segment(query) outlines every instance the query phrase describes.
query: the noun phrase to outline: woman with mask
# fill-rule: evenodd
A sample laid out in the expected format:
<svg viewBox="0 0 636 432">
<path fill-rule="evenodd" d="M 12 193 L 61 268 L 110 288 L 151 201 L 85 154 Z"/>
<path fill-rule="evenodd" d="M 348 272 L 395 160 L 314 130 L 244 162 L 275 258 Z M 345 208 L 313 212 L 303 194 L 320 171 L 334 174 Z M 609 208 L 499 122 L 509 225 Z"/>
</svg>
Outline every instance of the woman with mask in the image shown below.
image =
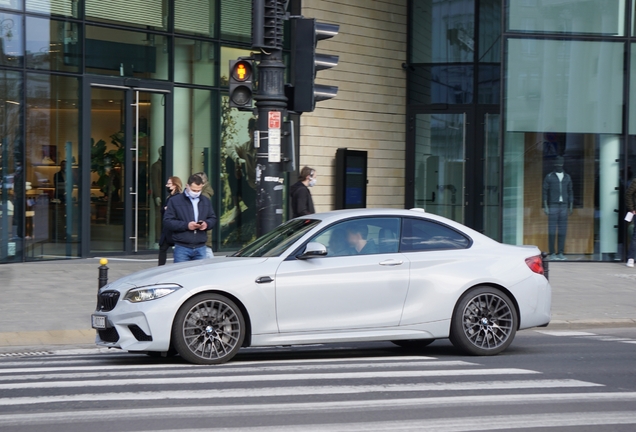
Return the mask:
<svg viewBox="0 0 636 432">
<path fill-rule="evenodd" d="M 159 244 L 160 245 L 158 263 L 159 266 L 165 265 L 167 258 L 167 250 L 174 245 L 171 232 L 163 224 L 162 229 L 161 236 Z M 172 197 L 182 192 L 183 188 L 180 178 L 175 176 L 170 176 L 166 182 L 166 186 L 168 194 L 164 206 L 161 207 L 161 212 L 162 220 L 169 201 Z"/>
</svg>

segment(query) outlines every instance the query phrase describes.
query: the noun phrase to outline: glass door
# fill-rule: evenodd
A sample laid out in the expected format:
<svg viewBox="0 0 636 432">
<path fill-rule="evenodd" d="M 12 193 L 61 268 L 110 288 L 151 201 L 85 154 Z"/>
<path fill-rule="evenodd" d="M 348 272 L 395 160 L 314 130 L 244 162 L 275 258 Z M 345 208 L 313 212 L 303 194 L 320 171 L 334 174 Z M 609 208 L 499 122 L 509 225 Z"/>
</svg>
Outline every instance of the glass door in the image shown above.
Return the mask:
<svg viewBox="0 0 636 432">
<path fill-rule="evenodd" d="M 89 86 L 90 96 L 90 112 L 88 117 L 90 136 L 90 243 L 88 247 L 91 254 L 102 253 L 134 253 L 146 250 L 157 249 L 161 231 L 161 206 L 164 186 L 166 105 L 166 98 L 170 95 L 169 91 L 102 84 L 93 84 Z"/>
<path fill-rule="evenodd" d="M 414 203 L 416 207 L 424 208 L 428 212 L 449 218 L 464 224 L 465 216 L 465 203 L 466 141 L 466 113 L 417 113 L 412 120 L 412 129 L 414 133 L 414 176 L 413 185 Z"/>
<path fill-rule="evenodd" d="M 501 161 L 500 134 L 499 130 L 500 122 L 500 117 L 499 113 L 493 113 L 485 112 L 483 116 L 484 151 L 483 161 L 484 179 L 483 194 L 481 198 L 481 202 L 483 218 L 483 233 L 488 236 L 496 240 L 500 240 L 501 214 L 500 209 L 501 187 Z"/>
</svg>

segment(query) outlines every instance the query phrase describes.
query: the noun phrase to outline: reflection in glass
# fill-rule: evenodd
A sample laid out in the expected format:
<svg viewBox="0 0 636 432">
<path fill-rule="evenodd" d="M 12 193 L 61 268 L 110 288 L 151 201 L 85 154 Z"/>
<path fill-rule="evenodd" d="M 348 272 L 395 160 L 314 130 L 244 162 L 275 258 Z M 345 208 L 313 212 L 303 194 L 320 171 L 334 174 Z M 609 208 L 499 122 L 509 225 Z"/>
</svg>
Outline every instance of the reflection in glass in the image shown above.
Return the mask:
<svg viewBox="0 0 636 432">
<path fill-rule="evenodd" d="M 478 104 L 500 104 L 500 91 L 501 87 L 500 70 L 500 65 L 489 65 L 481 63 L 478 67 Z"/>
<path fill-rule="evenodd" d="M 169 39 L 165 36 L 146 33 L 111 29 L 93 26 L 86 26 L 86 72 L 107 75 L 124 76 L 153 79 L 168 79 L 169 73 Z"/>
<path fill-rule="evenodd" d="M 624 0 L 579 0 L 575 1 L 543 2 L 508 1 L 508 29 L 514 31 L 574 34 L 599 34 L 620 36 L 624 35 L 624 25 L 626 9 Z"/>
<path fill-rule="evenodd" d="M 501 4 L 503 0 L 481 0 L 479 3 L 479 41 L 478 62 L 499 63 L 501 59 Z"/>
<path fill-rule="evenodd" d="M 632 61 L 630 71 L 630 87 L 629 104 L 631 116 L 630 114 L 629 118 L 629 135 L 636 135 L 636 69 L 636 61 Z M 636 51 L 636 44 L 631 43 L 630 46 L 631 51 L 632 59 L 635 59 Z"/>
<path fill-rule="evenodd" d="M 472 103 L 474 95 L 473 80 L 474 80 L 473 73 L 474 69 L 472 65 L 449 65 L 429 66 L 429 67 L 413 65 L 414 70 L 408 74 L 409 80 L 409 103 L 414 104 L 434 104 L 438 103 L 455 104 L 463 104 Z"/>
<path fill-rule="evenodd" d="M 443 216 L 461 223 L 464 221 L 464 208 L 463 204 L 465 159 L 464 136 L 465 114 L 417 114 L 416 118 L 415 161 L 415 201 L 416 207 L 424 208 L 428 212 Z"/>
<path fill-rule="evenodd" d="M 80 217 L 79 194 L 80 174 L 79 139 L 78 80 L 74 78 L 39 74 L 29 74 L 27 79 L 26 148 L 26 161 L 27 189 L 25 237 L 29 246 L 26 260 L 79 256 L 80 251 L 80 242 L 79 229 Z"/>
<path fill-rule="evenodd" d="M 0 262 L 15 261 L 21 261 L 23 256 L 25 193 L 25 181 L 23 168 L 22 129 L 22 80 L 20 73 L 0 69 L 0 196 Z"/>
<path fill-rule="evenodd" d="M 0 12 L 0 65 L 7 66 L 13 66 L 18 67 L 22 65 L 24 53 L 23 26 L 23 16 Z"/>
<path fill-rule="evenodd" d="M 441 1 L 437 0 L 421 0 L 413 3 L 411 20 L 416 25 L 412 26 L 412 38 L 410 58 L 410 63 L 434 63 L 473 62 L 475 49 L 475 19 L 474 0 Z"/>
<path fill-rule="evenodd" d="M 484 155 L 483 159 L 484 167 L 483 213 L 483 220 L 484 234 L 496 240 L 499 240 L 499 230 L 501 222 L 499 201 L 501 192 L 500 185 L 500 141 L 499 136 L 500 114 L 494 114 L 486 113 L 484 119 Z"/>
<path fill-rule="evenodd" d="M 26 57 L 27 68 L 78 72 L 81 56 L 81 44 L 79 38 L 77 23 L 60 21 L 44 18 L 26 17 L 26 24 L 27 28 Z"/>
<path fill-rule="evenodd" d="M 90 248 L 91 252 L 124 251 L 124 173 L 126 152 L 125 131 L 125 91 L 94 87 L 91 90 L 91 185 Z"/>
<path fill-rule="evenodd" d="M 596 133 L 622 133 L 624 44 L 615 42 L 547 40 L 529 39 L 509 39 L 506 64 L 507 84 L 505 97 L 506 105 L 507 131 L 530 131 Z"/>
<path fill-rule="evenodd" d="M 201 85 L 212 86 L 216 84 L 215 68 L 216 52 L 216 43 L 178 38 L 175 41 L 175 72 L 174 74 L 176 82 Z"/>
</svg>

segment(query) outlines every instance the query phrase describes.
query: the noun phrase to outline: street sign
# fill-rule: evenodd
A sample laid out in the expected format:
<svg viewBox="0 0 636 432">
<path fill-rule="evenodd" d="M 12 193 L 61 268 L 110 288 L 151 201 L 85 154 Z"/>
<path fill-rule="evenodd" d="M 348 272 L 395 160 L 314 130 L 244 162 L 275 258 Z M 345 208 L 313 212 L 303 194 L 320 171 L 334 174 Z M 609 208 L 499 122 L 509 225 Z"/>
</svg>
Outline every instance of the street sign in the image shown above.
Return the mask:
<svg viewBox="0 0 636 432">
<path fill-rule="evenodd" d="M 279 163 L 281 159 L 281 129 L 269 129 L 268 134 L 268 162 L 273 163 Z"/>
<path fill-rule="evenodd" d="M 280 129 L 281 127 L 281 112 L 279 111 L 270 111 L 268 114 L 268 129 Z"/>
</svg>

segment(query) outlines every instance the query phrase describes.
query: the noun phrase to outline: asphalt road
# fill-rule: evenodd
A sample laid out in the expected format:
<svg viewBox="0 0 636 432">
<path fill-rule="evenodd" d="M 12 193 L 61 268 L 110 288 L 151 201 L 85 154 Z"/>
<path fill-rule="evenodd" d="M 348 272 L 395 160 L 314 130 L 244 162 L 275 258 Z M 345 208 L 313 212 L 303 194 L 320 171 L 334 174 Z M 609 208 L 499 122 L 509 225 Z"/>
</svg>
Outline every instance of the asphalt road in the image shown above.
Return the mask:
<svg viewBox="0 0 636 432">
<path fill-rule="evenodd" d="M 493 430 L 633 431 L 636 427 L 636 328 L 606 328 L 583 330 L 529 330 L 520 332 L 507 352 L 495 357 L 461 357 L 447 341 L 437 341 L 423 351 L 410 352 L 386 343 L 365 343 L 243 350 L 231 363 L 219 366 L 192 366 L 176 358 L 158 358 L 94 349 L 51 352 L 40 355 L 0 357 L 0 428 L 3 432 L 24 431 L 240 431 L 268 432 L 279 431 L 478 431 Z"/>
</svg>

